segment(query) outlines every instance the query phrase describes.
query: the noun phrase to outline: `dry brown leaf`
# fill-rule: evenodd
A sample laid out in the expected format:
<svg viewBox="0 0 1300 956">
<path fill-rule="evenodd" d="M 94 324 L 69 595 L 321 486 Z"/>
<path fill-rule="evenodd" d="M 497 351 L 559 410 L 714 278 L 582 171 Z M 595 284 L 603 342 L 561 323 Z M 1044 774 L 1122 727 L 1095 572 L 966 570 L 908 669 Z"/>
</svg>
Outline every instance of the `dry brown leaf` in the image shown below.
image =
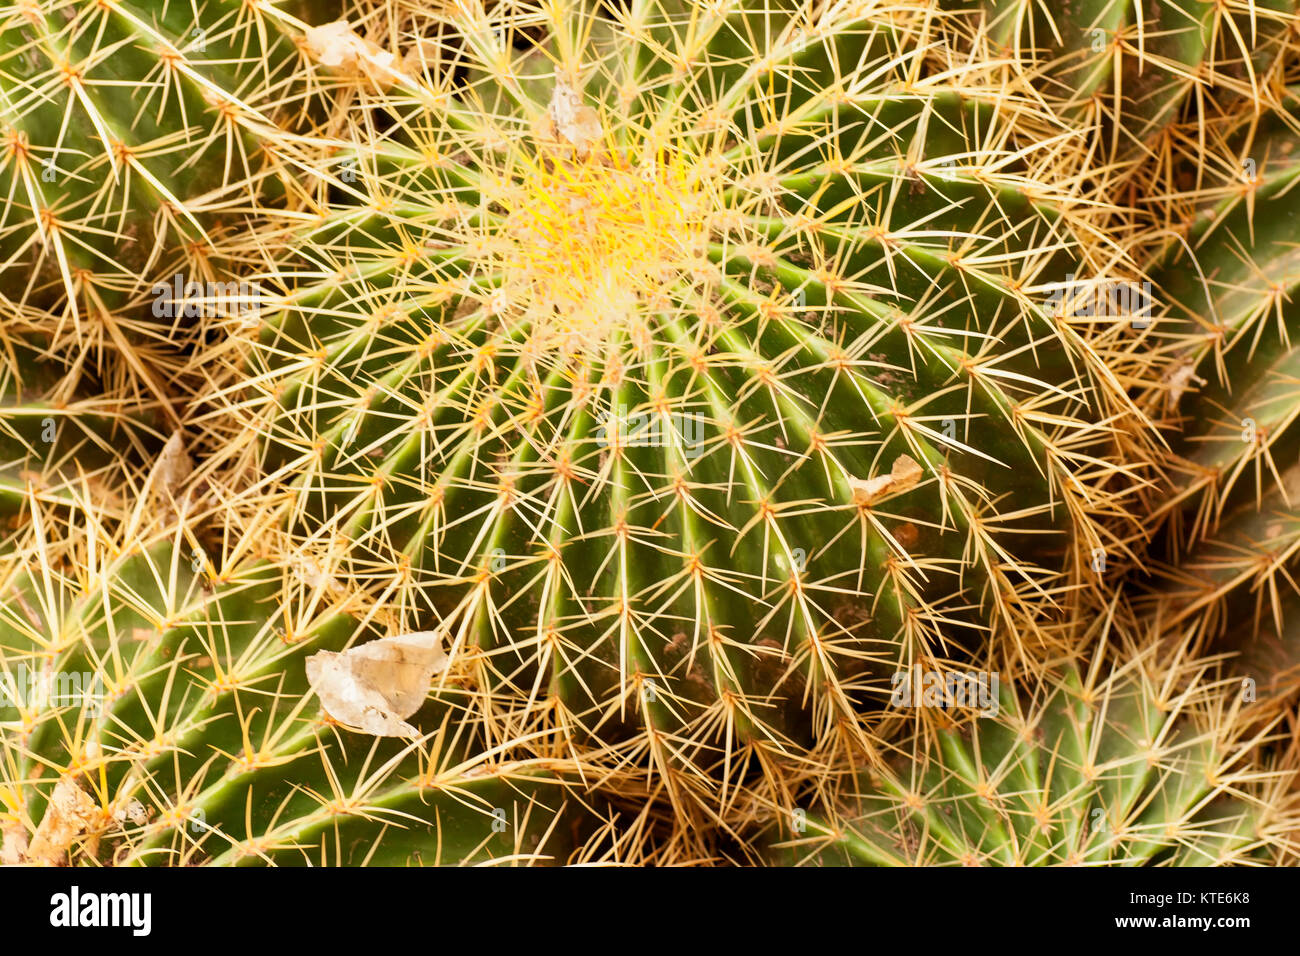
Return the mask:
<svg viewBox="0 0 1300 956">
<path fill-rule="evenodd" d="M 1166 378 L 1169 387 L 1167 395 L 1168 406 L 1171 410 L 1176 409 L 1184 393 L 1192 386 L 1200 386 L 1206 384 L 1206 380 L 1195 374 L 1195 365 L 1190 361 L 1186 361 L 1169 373 Z"/>
<path fill-rule="evenodd" d="M 26 855 L 27 862 L 48 865 L 58 865 L 66 861 L 66 854 L 73 841 L 95 822 L 99 815 L 98 805 L 71 777 L 64 777 L 56 784 L 42 820 L 36 831 Z"/>
<path fill-rule="evenodd" d="M 154 469 L 155 490 L 160 494 L 174 496 L 193 469 L 193 462 L 185 450 L 183 434 L 178 430 L 170 436 L 158 458 Z"/>
<path fill-rule="evenodd" d="M 305 44 L 308 52 L 320 65 L 356 74 L 369 73 L 376 79 L 390 81 L 399 71 L 393 52 L 383 50 L 374 43 L 358 35 L 345 19 L 306 29 Z"/>
<path fill-rule="evenodd" d="M 377 736 L 418 736 L 419 731 L 404 720 L 420 708 L 426 697 L 433 677 L 447 666 L 447 658 L 441 647 L 442 632 L 428 631 L 383 638 L 339 653 L 322 651 L 307 658 L 306 669 L 309 682 L 329 717 L 343 724 Z"/>
<path fill-rule="evenodd" d="M 908 455 L 904 454 L 896 458 L 888 475 L 881 475 L 865 480 L 853 478 L 849 479 L 854 495 L 854 503 L 859 506 L 871 505 L 885 496 L 899 493 L 909 490 L 917 484 L 923 475 L 923 468 Z"/>
<path fill-rule="evenodd" d="M 12 866 L 22 864 L 27 857 L 29 839 L 26 828 L 19 821 L 12 821 L 4 826 L 2 833 L 3 841 L 0 845 L 0 866 Z"/>
<path fill-rule="evenodd" d="M 127 820 L 138 825 L 142 825 L 148 822 L 148 814 L 143 804 L 135 798 L 131 798 L 124 806 L 119 806 L 113 810 L 112 817 L 117 823 L 124 826 Z"/>
<path fill-rule="evenodd" d="M 557 80 L 548 109 L 549 118 L 557 137 L 576 147 L 582 153 L 587 152 L 593 144 L 603 139 L 603 129 L 599 115 L 595 110 L 582 104 L 581 94 L 563 80 Z"/>
</svg>

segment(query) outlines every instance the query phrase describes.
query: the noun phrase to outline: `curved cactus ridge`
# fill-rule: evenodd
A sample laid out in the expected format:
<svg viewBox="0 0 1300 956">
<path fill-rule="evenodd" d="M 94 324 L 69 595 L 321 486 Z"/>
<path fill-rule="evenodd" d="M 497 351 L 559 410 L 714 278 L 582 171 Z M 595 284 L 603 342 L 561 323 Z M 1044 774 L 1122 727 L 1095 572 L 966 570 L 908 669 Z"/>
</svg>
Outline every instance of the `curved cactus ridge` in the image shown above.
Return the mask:
<svg viewBox="0 0 1300 956">
<path fill-rule="evenodd" d="M 967 714 L 968 722 L 940 731 L 933 741 L 917 739 L 907 757 L 859 778 L 857 793 L 837 807 L 835 815 L 787 812 L 759 842 L 766 862 L 773 865 L 928 866 L 1200 866 L 1268 863 L 1294 857 L 1294 812 L 1286 797 L 1287 774 L 1265 763 L 1256 747 L 1262 737 L 1241 733 L 1236 682 L 1213 679 L 1207 664 L 1150 643 L 1143 652 L 1095 656 L 1093 666 L 1016 686 L 1004 682 L 996 715 Z"/>
<path fill-rule="evenodd" d="M 310 692 L 304 660 L 319 650 L 336 650 L 375 636 L 375 628 L 332 610 L 287 601 L 279 573 L 262 561 L 218 572 L 187 532 L 133 546 L 97 534 L 92 519 L 83 531 L 75 522 L 39 522 L 40 535 L 4 567 L 0 613 L 0 814 L 7 862 L 178 865 L 214 864 L 415 865 L 482 863 L 559 863 L 582 858 L 584 842 L 601 824 L 556 772 L 560 762 L 517 761 L 504 750 L 483 746 L 461 706 L 425 707 L 412 718 L 421 734 L 409 739 L 373 737 L 331 723 Z"/>
<path fill-rule="evenodd" d="M 627 759 L 711 791 L 746 776 L 779 778 L 775 764 L 804 752 L 874 746 L 868 726 L 898 662 L 946 660 L 996 630 L 1004 648 L 1050 640 L 1039 608 L 1064 607 L 1088 576 L 1092 552 L 1111 547 L 1098 516 L 1121 510 L 1126 476 L 1101 453 L 1125 400 L 1077 327 L 1043 303 L 1090 252 L 1072 231 L 1071 196 L 1025 177 L 1023 156 L 1004 148 L 1008 120 L 1036 122 L 1010 98 L 997 108 L 925 85 L 883 6 L 638 3 L 621 13 L 566 3 L 502 5 L 461 25 L 464 62 L 447 75 L 389 70 L 390 90 L 358 110 L 350 177 L 334 170 L 339 201 L 310 228 L 257 243 L 282 249 L 257 281 L 281 295 L 239 373 L 246 385 L 213 396 L 263 440 L 257 462 L 242 441 L 222 450 L 253 465 L 252 493 L 281 515 L 302 554 L 393 598 L 419 627 L 446 626 L 454 655 L 481 649 L 479 686 L 511 690 L 556 730 L 626 745 Z M 229 344 L 199 358 L 217 381 Z"/>
<path fill-rule="evenodd" d="M 1241 651 L 1245 675 L 1279 692 L 1300 682 L 1300 373 L 1300 313 L 1294 303 L 1300 279 L 1294 224 L 1300 205 L 1300 154 L 1295 112 L 1272 115 L 1231 145 L 1234 153 L 1257 158 L 1257 176 L 1210 194 L 1182 241 L 1169 241 L 1152 272 L 1170 306 L 1151 338 L 1170 366 L 1159 396 L 1177 428 L 1168 469 L 1175 489 L 1162 513 L 1170 514 L 1171 565 L 1162 568 L 1159 606 L 1167 626 L 1193 627 L 1217 648 Z M 1291 90 L 1286 101 L 1294 109 L 1299 91 Z"/>
<path fill-rule="evenodd" d="M 293 81 L 306 69 L 300 53 L 302 17 L 324 16 L 333 6 L 313 0 L 284 4 L 214 0 L 200 4 L 121 1 L 85 4 L 62 0 L 21 0 L 0 12 L 0 187 L 6 200 L 0 218 L 0 291 L 8 299 L 46 308 L 64 299 L 74 319 L 108 310 L 148 291 L 158 272 L 175 251 L 188 251 L 185 279 L 198 277 L 220 210 L 255 208 L 257 193 L 288 177 L 276 147 L 288 134 L 277 126 L 281 104 L 304 97 Z"/>
</svg>

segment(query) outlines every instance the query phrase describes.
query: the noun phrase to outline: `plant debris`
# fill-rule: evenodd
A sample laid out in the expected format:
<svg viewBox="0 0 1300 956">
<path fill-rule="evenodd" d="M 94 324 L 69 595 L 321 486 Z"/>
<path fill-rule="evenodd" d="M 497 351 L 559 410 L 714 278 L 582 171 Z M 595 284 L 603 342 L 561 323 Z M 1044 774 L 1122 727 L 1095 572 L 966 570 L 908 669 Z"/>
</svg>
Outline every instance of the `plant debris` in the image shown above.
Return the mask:
<svg viewBox="0 0 1300 956">
<path fill-rule="evenodd" d="M 854 495 L 854 503 L 859 506 L 868 506 L 885 497 L 909 490 L 917 484 L 924 473 L 921 465 L 905 453 L 895 459 L 889 474 L 881 475 L 865 480 L 853 478 L 849 479 Z"/>
<path fill-rule="evenodd" d="M 405 63 L 399 66 L 396 55 L 357 34 L 345 19 L 306 29 L 305 46 L 308 54 L 321 65 L 355 77 L 367 76 L 381 88 L 386 88 L 403 70 Z"/>
<path fill-rule="evenodd" d="M 309 682 L 329 717 L 345 725 L 375 736 L 418 736 L 418 730 L 404 720 L 419 709 L 426 697 L 432 677 L 447 667 L 447 658 L 441 647 L 441 632 L 427 631 L 384 638 L 338 653 L 321 650 L 306 660 L 306 671 Z"/>
<path fill-rule="evenodd" d="M 604 134 L 599 114 L 593 109 L 583 104 L 581 94 L 563 80 L 557 80 L 548 109 L 548 116 L 554 137 L 577 148 L 580 155 L 588 152 L 592 145 L 600 141 Z"/>
<path fill-rule="evenodd" d="M 64 777 L 55 785 L 43 818 L 25 855 L 25 862 L 47 865 L 60 865 L 66 861 L 66 855 L 72 843 L 99 818 L 99 808 L 93 799 L 70 777 Z"/>
</svg>

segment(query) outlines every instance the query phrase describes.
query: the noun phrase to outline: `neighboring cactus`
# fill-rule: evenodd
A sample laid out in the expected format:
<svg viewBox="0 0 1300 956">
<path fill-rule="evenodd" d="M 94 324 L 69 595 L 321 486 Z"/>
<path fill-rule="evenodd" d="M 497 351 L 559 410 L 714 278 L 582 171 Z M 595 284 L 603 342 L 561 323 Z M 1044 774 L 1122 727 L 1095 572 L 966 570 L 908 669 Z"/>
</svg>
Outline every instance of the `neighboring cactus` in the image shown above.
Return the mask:
<svg viewBox="0 0 1300 956">
<path fill-rule="evenodd" d="M 1237 684 L 1209 679 L 1209 666 L 1149 644 L 1144 652 L 1131 651 L 1108 660 L 1099 652 L 1091 669 L 1066 668 L 1061 676 L 1019 687 L 1005 687 L 996 717 L 970 717 L 965 726 L 939 731 L 936 742 L 917 738 L 901 742 L 898 761 L 861 777 L 859 792 L 836 808 L 835 815 L 787 813 L 769 826 L 763 853 L 767 863 L 778 865 L 1198 866 L 1295 862 L 1295 801 L 1286 794 L 1294 776 L 1267 765 L 1256 748 L 1261 739 L 1236 732 L 1240 703 L 1231 696 Z"/>
<path fill-rule="evenodd" d="M 1162 387 L 1151 389 L 1152 404 L 1162 403 L 1171 417 L 1173 455 L 1167 465 L 1174 491 L 1153 518 L 1169 517 L 1167 565 L 1156 569 L 1163 580 L 1154 599 L 1164 627 L 1195 630 L 1213 649 L 1243 652 L 1242 674 L 1261 684 L 1259 695 L 1300 687 L 1300 309 L 1294 301 L 1300 285 L 1295 226 L 1300 210 L 1300 138 L 1296 132 L 1299 113 L 1273 114 L 1232 142 L 1231 152 L 1256 160 L 1256 177 L 1212 194 L 1184 238 L 1164 241 L 1151 272 L 1171 309 L 1156 324 L 1152 341 L 1168 369 Z M 1292 109 L 1300 103 L 1300 90 L 1291 90 L 1286 98 Z"/>
<path fill-rule="evenodd" d="M 869 716 L 889 695 L 889 674 L 902 663 L 942 663 L 988 641 L 1009 657 L 1049 642 L 1053 609 L 1096 576 L 1097 552 L 1120 556 L 1102 527 L 1122 507 L 1128 476 L 1104 451 L 1127 401 L 1076 325 L 1043 306 L 1071 273 L 1098 267 L 1072 230 L 1071 196 L 1025 177 L 1019 156 L 1001 149 L 1011 120 L 1027 130 L 1040 120 L 1030 107 L 1000 96 L 996 109 L 920 81 L 886 19 L 907 13 L 894 5 L 713 4 L 672 1 L 617 14 L 561 2 L 538 11 L 503 2 L 460 23 L 463 62 L 438 77 L 388 71 L 390 90 L 360 103 L 336 202 L 312 228 L 254 239 L 273 259 L 256 281 L 281 296 L 237 369 L 225 343 L 194 360 L 220 386 L 210 426 L 214 467 L 241 461 L 260 522 L 277 513 L 302 555 L 388 599 L 411 629 L 448 628 L 452 656 L 472 655 L 477 683 L 530 703 L 566 752 L 571 740 L 622 744 L 621 758 L 660 775 L 681 807 L 680 781 L 711 805 L 742 779 L 784 790 L 785 772 L 824 772 L 799 754 L 874 750 Z M 256 462 L 248 436 L 263 436 Z"/>
<path fill-rule="evenodd" d="M 0 140 L 5 145 L 0 176 L 7 200 L 0 226 L 0 289 L 11 299 L 29 299 L 49 290 L 66 294 L 72 305 L 134 288 L 167 245 L 177 245 L 176 234 L 193 239 L 204 237 L 203 213 L 224 203 L 243 206 L 273 165 L 273 156 L 249 132 L 274 132 L 270 114 L 298 57 L 294 39 L 283 30 L 281 13 L 270 4 L 215 0 L 201 5 L 136 3 L 85 4 L 62 0 L 21 0 L 0 15 Z"/>
<path fill-rule="evenodd" d="M 601 826 L 555 772 L 562 763 L 517 762 L 507 751 L 479 746 L 474 723 L 455 706 L 425 708 L 413 719 L 423 736 L 408 740 L 372 737 L 332 725 L 309 691 L 304 660 L 312 653 L 366 639 L 374 629 L 324 608 L 316 617 L 286 601 L 278 574 L 264 564 L 218 573 L 180 531 L 144 546 L 100 538 L 73 522 L 48 524 L 20 553 L 5 560 L 0 591 L 0 810 L 6 862 L 180 865 L 258 863 L 318 865 L 559 862 L 585 858 L 583 845 Z"/>
<path fill-rule="evenodd" d="M 143 479 L 140 463 L 153 460 L 163 442 L 147 425 L 151 410 L 147 404 L 129 404 L 104 392 L 70 391 L 62 369 L 22 338 L 10 338 L 0 358 L 0 519 L 26 511 L 30 494 L 42 503 L 82 501 L 88 495 L 96 500 L 101 522 L 135 504 L 128 501 L 133 483 Z"/>
<path fill-rule="evenodd" d="M 1177 0 L 1141 7 L 1118 0 L 1099 0 L 1049 7 L 1026 0 L 955 0 L 943 4 L 990 43 L 992 53 L 1005 55 L 1049 96 L 1093 117 L 1108 117 L 1115 134 L 1142 145 L 1178 119 L 1182 106 L 1207 94 L 1262 98 L 1285 54 L 1297 40 L 1294 0 L 1215 3 L 1202 0 Z"/>
<path fill-rule="evenodd" d="M 1004 63 L 1013 89 L 1022 84 L 1051 108 L 1097 132 L 1087 148 L 1079 149 L 1087 175 L 1098 177 L 1100 201 L 1125 207 L 1111 229 L 1125 228 L 1125 218 L 1164 212 L 1164 200 L 1236 175 L 1235 162 L 1216 167 L 1206 150 L 1207 128 L 1221 115 L 1259 116 L 1270 108 L 1300 39 L 1300 25 L 1294 0 L 1207 2 L 1203 0 L 1168 0 L 1147 4 L 1121 0 L 1090 0 L 1056 5 L 1024 0 L 941 0 L 951 15 L 941 20 L 959 54 L 989 63 Z"/>
</svg>

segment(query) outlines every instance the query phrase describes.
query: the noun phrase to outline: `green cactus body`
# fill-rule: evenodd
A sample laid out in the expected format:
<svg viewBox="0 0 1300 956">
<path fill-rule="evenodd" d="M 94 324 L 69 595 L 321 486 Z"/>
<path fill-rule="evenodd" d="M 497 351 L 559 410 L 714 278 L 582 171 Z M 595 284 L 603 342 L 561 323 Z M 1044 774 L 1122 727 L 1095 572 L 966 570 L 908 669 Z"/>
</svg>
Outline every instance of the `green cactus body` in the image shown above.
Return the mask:
<svg viewBox="0 0 1300 956">
<path fill-rule="evenodd" d="M 86 390 L 68 396 L 56 370 L 38 349 L 19 339 L 9 342 L 9 355 L 0 361 L 0 515 L 11 516 L 28 507 L 30 494 L 43 503 L 80 501 L 80 492 L 89 489 L 109 513 L 111 500 L 119 500 L 133 465 L 155 453 L 158 443 L 143 425 L 139 407 L 129 416 L 123 411 L 127 404 L 108 397 L 92 398 Z"/>
<path fill-rule="evenodd" d="M 284 294 L 241 373 L 256 386 L 221 398 L 267 439 L 255 493 L 283 503 L 284 519 L 306 553 L 326 552 L 346 576 L 399 599 L 421 626 L 448 626 L 456 653 L 478 653 L 479 683 L 527 699 L 551 727 L 624 746 L 658 772 L 717 781 L 771 766 L 781 755 L 874 746 L 866 727 L 898 662 L 948 660 L 996 630 L 1010 642 L 1046 640 L 1032 609 L 1061 602 L 1099 539 L 1092 517 L 1114 504 L 1114 472 L 1096 455 L 1121 399 L 1074 327 L 1041 306 L 1084 254 L 1071 234 L 1068 199 L 1026 179 L 1000 144 L 1006 129 L 998 110 L 910 82 L 879 12 L 759 13 L 687 3 L 637 6 L 616 31 L 603 14 L 557 4 L 546 47 L 506 52 L 517 22 L 508 3 L 465 38 L 467 87 L 449 93 L 414 77 L 358 115 L 358 139 L 383 116 L 402 118 L 385 139 L 357 152 L 360 180 L 337 182 L 345 197 L 258 278 Z"/>
<path fill-rule="evenodd" d="M 273 114 L 299 61 L 294 38 L 284 27 L 289 10 L 307 16 L 308 1 L 279 8 L 222 0 L 196 5 L 178 2 L 140 3 L 129 0 L 87 4 L 58 0 L 21 0 L 0 14 L 0 182 L 6 199 L 0 225 L 0 288 L 8 298 L 45 306 L 63 295 L 75 310 L 80 303 L 113 303 L 154 279 L 161 254 L 179 246 L 181 239 L 202 243 L 216 220 L 209 213 L 224 207 L 245 207 L 274 169 L 268 145 L 275 145 Z"/>
<path fill-rule="evenodd" d="M 1248 798 L 1252 787 L 1267 786 L 1267 773 L 1243 761 L 1226 730 L 1232 718 L 1201 726 L 1211 711 L 1204 706 L 1218 687 L 1197 676 L 1176 690 L 1146 675 L 1130 662 L 1099 683 L 1073 670 L 1032 692 L 1004 686 L 997 716 L 973 717 L 967 726 L 940 731 L 934 744 L 918 740 L 908 759 L 861 778 L 857 795 L 830 815 L 789 815 L 772 827 L 763 855 L 769 865 L 929 866 L 1205 866 L 1268 861 L 1268 854 L 1284 844 L 1274 819 Z"/>
<path fill-rule="evenodd" d="M 550 769 L 477 745 L 472 724 L 452 705 L 422 710 L 414 719 L 425 734 L 418 740 L 370 737 L 328 723 L 308 688 L 303 659 L 312 653 L 372 637 L 371 629 L 332 611 L 299 622 L 284 600 L 279 574 L 265 564 L 214 577 L 210 562 L 179 535 L 123 554 L 101 541 L 75 556 L 45 561 L 55 548 L 32 551 L 32 560 L 7 563 L 0 613 L 0 672 L 5 692 L 0 718 L 0 817 L 11 862 L 135 865 L 256 864 L 371 865 L 566 862 L 594 821 Z"/>
<path fill-rule="evenodd" d="M 1168 536 L 1173 563 L 1161 569 L 1160 605 L 1168 626 L 1193 625 L 1219 649 L 1241 651 L 1245 674 L 1279 692 L 1300 681 L 1300 517 L 1300 315 L 1293 301 L 1300 284 L 1300 260 L 1295 243 L 1300 162 L 1293 116 L 1275 115 L 1262 124 L 1251 143 L 1234 145 L 1234 152 L 1258 158 L 1257 176 L 1249 182 L 1228 187 L 1218 201 L 1202 210 L 1187 236 L 1187 248 L 1172 245 L 1153 275 L 1170 307 L 1161 349 L 1173 359 L 1164 396 L 1179 427 L 1169 468 L 1176 489 L 1167 510 L 1173 517 Z"/>
</svg>

